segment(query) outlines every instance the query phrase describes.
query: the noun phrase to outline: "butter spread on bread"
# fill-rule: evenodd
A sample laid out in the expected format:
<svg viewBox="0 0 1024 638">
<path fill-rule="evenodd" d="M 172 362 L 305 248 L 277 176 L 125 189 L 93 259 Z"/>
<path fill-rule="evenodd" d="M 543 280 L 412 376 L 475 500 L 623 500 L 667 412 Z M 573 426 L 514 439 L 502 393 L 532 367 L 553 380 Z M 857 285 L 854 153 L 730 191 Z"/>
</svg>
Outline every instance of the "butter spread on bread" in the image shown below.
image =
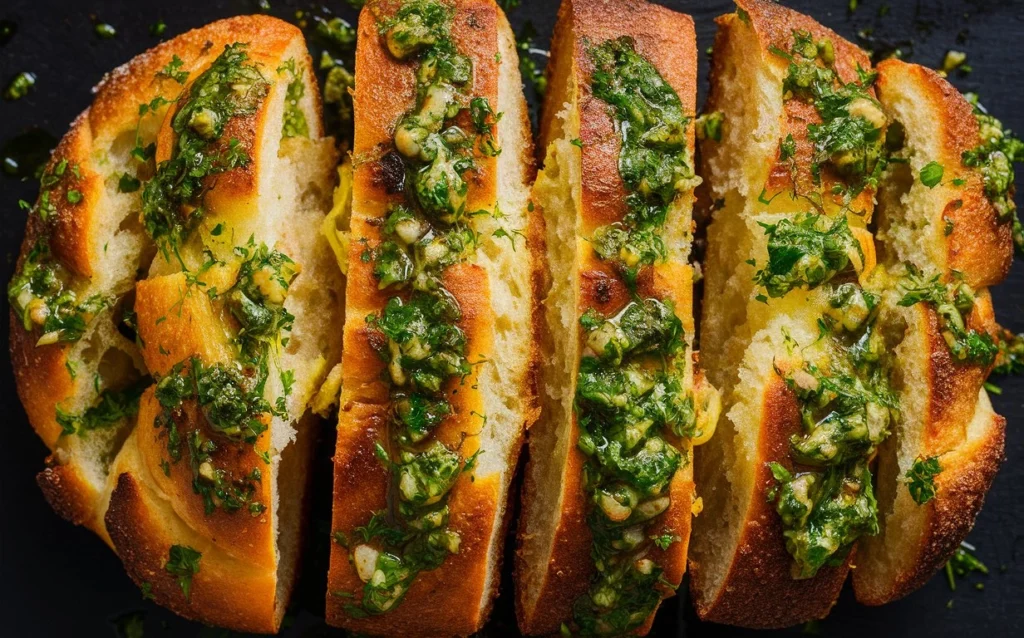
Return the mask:
<svg viewBox="0 0 1024 638">
<path fill-rule="evenodd" d="M 692 159 L 696 50 L 692 19 L 643 2 L 578 0 L 563 2 L 556 28 L 541 135 L 546 147 L 545 164 L 534 188 L 533 202 L 545 218 L 549 265 L 545 310 L 542 420 L 531 431 L 517 564 L 517 614 L 524 634 L 550 634 L 563 629 L 588 635 L 647 632 L 662 598 L 672 595 L 683 575 L 694 499 L 691 446 L 713 434 L 714 420 L 703 407 L 714 404 L 715 392 L 695 390 L 691 299 L 693 272 L 689 263 L 694 176 Z"/>
<path fill-rule="evenodd" d="M 383 634 L 466 635 L 482 627 L 496 592 L 506 518 L 507 495 L 525 427 L 536 418 L 533 382 L 533 241 L 527 204 L 532 148 L 510 26 L 492 0 L 369 2 L 361 14 L 356 59 L 354 163 L 343 382 L 336 456 L 332 555 L 328 581 L 327 622 L 350 630 Z"/>
<path fill-rule="evenodd" d="M 339 357 L 342 279 L 319 227 L 329 203 L 336 155 L 332 139 L 322 137 L 318 96 L 304 40 L 297 28 L 272 18 L 251 17 L 225 20 L 169 40 L 111 73 L 98 88 L 93 105 L 76 120 L 51 161 L 29 224 L 19 269 L 8 290 L 12 301 L 12 352 L 20 393 L 33 425 L 53 452 L 38 482 L 58 513 L 95 531 L 116 550 L 130 575 L 150 597 L 184 616 L 242 631 L 277 631 L 295 578 L 312 425 L 305 407 Z"/>
</svg>

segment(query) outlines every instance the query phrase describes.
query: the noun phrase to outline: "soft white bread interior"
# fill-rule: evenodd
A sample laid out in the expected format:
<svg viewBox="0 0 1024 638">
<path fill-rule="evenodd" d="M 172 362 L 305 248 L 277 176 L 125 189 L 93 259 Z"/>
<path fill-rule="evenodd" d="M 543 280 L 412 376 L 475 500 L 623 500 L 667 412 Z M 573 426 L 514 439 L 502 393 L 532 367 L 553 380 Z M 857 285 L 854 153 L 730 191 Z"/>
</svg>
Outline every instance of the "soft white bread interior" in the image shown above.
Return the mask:
<svg viewBox="0 0 1024 638">
<path fill-rule="evenodd" d="M 296 576 L 308 463 L 316 424 L 306 409 L 330 368 L 340 359 L 343 279 L 319 227 L 330 204 L 337 153 L 321 129 L 319 94 L 301 31 L 279 20 L 259 16 L 224 20 L 170 40 L 110 74 L 100 86 L 93 106 L 77 120 L 51 165 L 68 158 L 68 183 L 60 182 L 61 201 L 79 201 L 44 224 L 31 220 L 26 245 L 45 232 L 51 239 L 55 266 L 71 273 L 63 282 L 81 298 L 98 293 L 109 299 L 104 311 L 86 315 L 83 338 L 69 344 L 35 345 L 37 336 L 12 323 L 12 341 L 22 397 L 34 426 L 56 453 L 38 481 L 59 513 L 93 529 L 115 548 L 133 579 L 158 602 L 186 617 L 242 631 L 276 632 Z M 197 161 L 194 191 L 184 192 L 160 185 L 180 161 Z M 45 400 L 73 426 L 53 435 L 54 415 L 38 411 Z M 258 332 L 256 320 L 271 313 L 280 321 L 275 332 Z M 174 233 L 160 229 L 159 221 L 181 225 Z M 133 395 L 113 394 L 138 381 Z M 166 392 L 177 386 L 177 402 Z"/>
<path fill-rule="evenodd" d="M 689 263 L 692 235 L 693 180 L 678 188 L 657 231 L 666 248 L 664 258 L 645 268 L 631 294 L 622 271 L 596 254 L 591 241 L 597 228 L 626 218 L 626 189 L 618 168 L 622 140 L 610 105 L 595 96 L 591 83 L 595 68 L 593 49 L 624 38 L 651 65 L 679 98 L 684 115 L 694 116 L 696 47 L 691 17 L 643 2 L 628 0 L 567 0 L 562 3 L 554 33 L 540 136 L 546 154 L 533 191 L 533 203 L 544 217 L 547 266 L 541 289 L 544 314 L 537 337 L 542 348 L 540 386 L 542 417 L 529 433 L 529 459 L 524 480 L 515 571 L 517 612 L 520 630 L 529 635 L 553 634 L 563 626 L 581 630 L 573 608 L 587 607 L 587 595 L 597 577 L 592 554 L 595 550 L 588 516 L 598 516 L 584 485 L 586 457 L 578 447 L 581 431 L 577 421 L 577 377 L 587 338 L 579 319 L 588 308 L 613 317 L 633 298 L 653 298 L 670 301 L 685 333 L 685 373 L 681 376 L 684 390 L 711 405 L 717 397 L 714 390 L 697 382 L 692 359 L 692 269 Z M 690 439 L 672 439 L 686 457 L 666 488 L 671 501 L 666 511 L 648 525 L 676 542 L 641 552 L 674 589 L 684 573 L 694 498 Z M 648 632 L 660 599 L 673 591 L 667 587 L 658 590 L 650 607 L 645 608 L 628 619 L 631 634 Z M 685 160 L 692 169 L 693 126 L 686 127 Z M 648 585 L 638 584 L 634 591 L 618 593 L 615 598 L 646 597 Z M 704 412 L 703 436 L 711 436 L 715 419 Z M 598 615 L 596 631 L 620 631 Z"/>
<path fill-rule="evenodd" d="M 1003 456 L 1005 420 L 994 412 L 982 386 L 992 361 L 957 361 L 945 340 L 948 330 L 933 304 L 920 302 L 906 308 L 896 306 L 901 291 L 891 290 L 887 322 L 902 329 L 902 339 L 896 350 L 895 388 L 900 396 L 900 419 L 894 434 L 880 451 L 877 474 L 881 533 L 862 541 L 853 580 L 857 599 L 876 606 L 901 597 L 923 585 L 949 558 L 969 532 Z M 1005 278 L 1013 255 L 1010 219 L 1002 219 L 985 193 L 982 172 L 963 163 L 962 156 L 984 143 L 971 105 L 939 74 L 920 66 L 892 60 L 879 64 L 878 96 L 890 119 L 900 125 L 904 139 L 879 188 L 879 253 L 888 271 L 897 272 L 908 262 L 927 276 L 938 276 L 943 283 L 966 284 L 976 297 L 966 315 L 967 328 L 995 338 L 997 327 L 986 288 Z M 933 496 L 922 503 L 913 497 L 909 485 L 918 464 L 931 459 L 938 463 Z M 938 183 L 925 184 L 921 174 L 929 164 L 943 167 Z"/>
<path fill-rule="evenodd" d="M 326 616 L 329 624 L 372 634 L 469 635 L 484 625 L 497 592 L 508 512 L 508 493 L 525 430 L 536 418 L 533 329 L 535 309 L 532 272 L 537 235 L 528 201 L 533 172 L 533 148 L 513 32 L 494 0 L 429 1 L 417 4 L 392 1 L 368 2 L 360 15 L 356 61 L 354 164 L 342 389 L 335 460 L 333 532 L 347 544 L 332 544 Z M 379 589 L 386 601 L 371 615 L 374 578 L 361 578 L 360 565 L 384 576 L 383 565 L 363 557 L 388 554 L 409 558 L 414 552 L 357 531 L 373 520 L 399 526 L 397 487 L 399 465 L 381 461 L 375 446 L 394 448 L 398 429 L 394 392 L 421 389 L 395 380 L 379 348 L 387 340 L 366 318 L 383 313 L 390 300 L 418 295 L 407 287 L 388 288 L 374 273 L 376 251 L 387 238 L 382 222 L 397 205 L 418 206 L 403 193 L 412 191 L 414 159 L 399 155 L 395 127 L 417 104 L 415 80 L 420 59 L 397 59 L 386 43 L 389 22 L 404 6 L 417 15 L 442 16 L 457 55 L 468 58 L 472 73 L 458 91 L 460 99 L 484 98 L 497 118 L 491 130 L 500 154 L 486 153 L 476 144 L 466 182 L 466 215 L 460 222 L 476 236 L 472 249 L 438 273 L 438 283 L 452 295 L 462 313 L 455 324 L 465 337 L 465 357 L 472 365 L 470 375 L 446 379 L 431 400 L 444 400 L 451 408 L 425 442 L 452 450 L 464 468 L 442 500 L 446 539 L 459 539 L 448 546 L 439 565 L 402 574 L 396 587 Z M 397 174 L 407 181 L 405 191 L 388 180 Z M 456 224 L 437 226 L 436 232 L 450 231 Z"/>
</svg>

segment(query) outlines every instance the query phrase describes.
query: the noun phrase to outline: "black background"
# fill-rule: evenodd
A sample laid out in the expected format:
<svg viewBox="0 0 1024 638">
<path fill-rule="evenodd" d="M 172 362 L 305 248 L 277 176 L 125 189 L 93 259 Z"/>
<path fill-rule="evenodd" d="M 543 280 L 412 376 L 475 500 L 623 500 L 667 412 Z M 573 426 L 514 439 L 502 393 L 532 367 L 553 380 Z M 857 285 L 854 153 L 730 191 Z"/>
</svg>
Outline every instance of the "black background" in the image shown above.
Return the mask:
<svg viewBox="0 0 1024 638">
<path fill-rule="evenodd" d="M 0 636 L 115 636 L 115 620 L 124 613 L 144 612 L 146 636 L 217 636 L 234 634 L 184 621 L 142 598 L 111 551 L 87 531 L 64 522 L 50 510 L 34 481 L 48 451 L 33 433 L 18 401 L 9 364 L 0 363 L 0 412 L 4 437 L 0 446 Z M 158 42 L 148 27 L 161 18 L 167 23 L 166 38 L 219 18 L 258 11 L 256 2 L 248 0 L 175 0 L 169 3 L 132 1 L 1 0 L 0 18 L 16 22 L 18 32 L 0 51 L 0 83 L 4 86 L 19 71 L 32 71 L 39 77 L 34 91 L 17 102 L 0 101 L 0 145 L 35 126 L 60 137 L 72 118 L 91 102 L 90 88 L 108 71 Z M 1019 635 L 1024 623 L 1024 548 L 1024 437 L 1017 429 L 1024 416 L 1024 379 L 996 379 L 1004 392 L 992 398 L 998 411 L 1008 417 L 1006 458 L 969 540 L 977 546 L 977 554 L 990 568 L 990 576 L 974 576 L 951 592 L 941 573 L 914 595 L 882 608 L 859 607 L 847 588 L 830 618 L 813 626 L 793 628 L 782 635 L 818 634 L 828 636 L 902 635 Z M 860 43 L 877 48 L 898 46 L 909 59 L 935 68 L 949 48 L 966 51 L 973 72 L 951 77 L 960 90 L 978 92 L 984 104 L 1009 127 L 1024 132 L 1024 46 L 1024 1 L 861 0 L 851 13 L 848 0 L 785 0 L 786 4 L 815 17 L 847 38 L 855 39 L 859 30 L 872 29 L 874 41 Z M 325 424 L 314 483 L 314 512 L 302 577 L 282 636 L 342 635 L 322 622 L 329 531 L 331 431 Z M 0 176 L 1 280 L 10 279 L 22 236 L 25 214 L 17 205 L 18 199 L 35 200 L 37 184 Z M 654 631 L 659 635 L 725 636 L 755 634 L 696 621 L 683 587 L 678 597 L 663 605 Z M 661 3 L 692 14 L 697 24 L 701 68 L 700 103 L 706 88 L 707 59 L 704 51 L 712 42 L 715 16 L 732 10 L 728 1 L 665 0 Z M 1007 328 L 1024 332 L 1024 266 L 1018 264 L 1007 282 L 993 290 L 998 317 Z M 524 0 L 509 16 L 517 33 L 528 19 L 538 31 L 535 47 L 547 49 L 558 0 Z M 515 635 L 509 583 L 505 582 L 486 636 Z M 271 14 L 295 21 L 295 10 L 315 8 L 307 2 L 271 0 Z M 107 41 L 97 37 L 92 27 L 97 20 L 115 25 L 118 36 Z M 352 20 L 355 14 L 343 0 L 330 0 L 329 9 Z M 6 349 L 8 311 L 3 307 L 3 340 Z"/>
</svg>

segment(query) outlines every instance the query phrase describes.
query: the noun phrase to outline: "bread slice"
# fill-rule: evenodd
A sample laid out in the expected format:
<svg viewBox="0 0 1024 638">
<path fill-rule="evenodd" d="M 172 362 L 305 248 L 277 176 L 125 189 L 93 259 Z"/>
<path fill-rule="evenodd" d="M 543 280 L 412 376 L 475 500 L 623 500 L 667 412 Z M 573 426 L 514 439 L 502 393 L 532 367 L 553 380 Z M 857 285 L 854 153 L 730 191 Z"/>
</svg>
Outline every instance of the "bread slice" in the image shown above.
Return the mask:
<svg viewBox="0 0 1024 638">
<path fill-rule="evenodd" d="M 344 373 L 335 459 L 333 533 L 326 611 L 327 623 L 352 631 L 378 634 L 469 635 L 483 626 L 496 594 L 508 513 L 507 498 L 525 430 L 537 417 L 532 330 L 535 297 L 531 278 L 535 240 L 527 186 L 532 179 L 532 144 L 511 26 L 493 0 L 428 1 L 419 3 L 369 2 L 360 15 L 356 59 L 354 170 L 348 263 L 347 318 L 344 331 Z M 458 227 L 434 220 L 436 233 L 463 227 L 475 233 L 476 240 L 457 263 L 438 269 L 436 284 L 449 292 L 462 312 L 454 324 L 465 338 L 464 355 L 472 371 L 462 379 L 449 375 L 435 392 L 388 369 L 388 338 L 375 327 L 390 299 L 433 299 L 428 293 L 387 286 L 373 274 L 382 242 L 391 238 L 382 223 L 398 204 L 410 205 L 422 224 L 426 213 L 404 194 L 413 192 L 415 176 L 394 142 L 397 124 L 417 105 L 415 77 L 423 70 L 418 50 L 402 61 L 390 52 L 386 41 L 401 45 L 400 31 L 413 23 L 439 25 L 441 42 L 450 35 L 454 55 L 467 57 L 471 73 L 455 98 L 465 107 L 472 98 L 484 98 L 494 115 L 488 117 L 493 144 L 502 149 L 496 155 L 480 146 L 486 140 L 466 121 L 462 128 L 473 133 L 473 167 L 463 173 L 467 182 L 466 203 Z M 377 589 L 393 571 L 377 558 L 403 560 L 403 568 L 418 559 L 413 543 L 422 541 L 398 509 L 413 503 L 400 496 L 413 487 L 397 478 L 415 470 L 399 467 L 396 391 L 409 392 L 433 402 L 446 401 L 451 410 L 424 439 L 401 449 L 422 459 L 429 449 L 439 449 L 462 470 L 439 498 L 438 520 L 447 519 L 438 564 L 403 572 L 397 581 Z M 390 541 L 375 532 L 383 528 L 399 534 Z M 436 51 L 427 41 L 424 56 Z M 409 364 L 396 359 L 399 372 Z"/>
<path fill-rule="evenodd" d="M 767 1 L 738 0 L 736 12 L 719 17 L 711 75 L 711 89 L 705 111 L 722 113 L 721 141 L 707 138 L 701 143 L 702 173 L 716 207 L 708 232 L 701 342 L 702 360 L 710 382 L 722 388 L 724 415 L 715 438 L 697 450 L 695 475 L 705 508 L 695 522 L 690 554 L 691 590 L 701 619 L 755 628 L 781 628 L 825 616 L 836 600 L 849 568 L 849 555 L 837 565 L 821 567 L 812 578 L 793 578 L 794 559 L 787 550 L 782 522 L 770 497 L 777 484 L 768 464 L 775 461 L 793 470 L 789 439 L 802 431 L 799 400 L 782 377 L 792 352 L 819 342 L 819 321 L 830 305 L 825 287 L 797 286 L 773 296 L 755 278 L 769 263 L 767 228 L 804 212 L 816 215 L 820 225 L 846 224 L 860 251 L 851 255 L 849 265 L 862 286 L 874 266 L 874 246 L 868 229 L 875 197 L 870 182 L 855 190 L 831 162 L 820 161 L 815 179 L 815 146 L 808 129 L 823 122 L 814 105 L 800 98 L 784 99 L 785 84 L 798 34 L 815 49 L 818 69 L 827 64 L 843 83 L 859 82 L 858 69 L 871 70 L 865 53 L 806 16 Z M 846 198 L 834 188 L 848 189 Z M 870 105 L 870 89 L 863 101 Z"/>
<path fill-rule="evenodd" d="M 901 418 L 896 434 L 883 446 L 878 463 L 878 498 L 882 517 L 880 534 L 862 541 L 853 580 L 858 601 L 875 606 L 899 598 L 921 586 L 946 562 L 970 530 L 1003 455 L 1005 420 L 994 412 L 982 386 L 992 363 L 957 361 L 943 337 L 943 327 L 934 305 L 922 302 L 896 310 L 892 322 L 905 326 L 904 337 L 897 349 Z M 961 281 L 979 291 L 967 327 L 995 337 L 997 329 L 986 287 L 1000 282 L 1007 274 L 1013 255 L 1010 219 L 1002 219 L 986 195 L 981 171 L 964 165 L 962 155 L 984 143 L 971 105 L 952 86 L 933 71 L 917 65 L 891 60 L 879 64 L 878 92 L 880 100 L 890 119 L 901 124 L 905 142 L 897 152 L 900 162 L 892 163 L 879 189 L 879 250 L 890 271 L 907 261 L 926 274 L 939 276 L 944 283 Z M 941 470 L 934 478 L 934 497 L 918 505 L 908 486 L 915 463 L 935 457 Z M 933 162 L 943 167 L 940 182 L 927 186 L 920 176 L 925 167 Z"/>
<path fill-rule="evenodd" d="M 692 440 L 657 431 L 682 452 L 682 461 L 664 489 L 671 503 L 661 515 L 636 527 L 645 538 L 629 560 L 653 562 L 667 587 L 642 584 L 619 592 L 615 598 L 654 595 L 649 608 L 616 612 L 626 619 L 597 614 L 594 627 L 582 627 L 573 608 L 588 607 L 588 591 L 599 578 L 591 553 L 595 550 L 588 516 L 599 516 L 585 485 L 584 467 L 590 463 L 578 445 L 581 434 L 576 402 L 581 356 L 591 353 L 580 318 L 588 309 L 612 318 L 634 298 L 667 300 L 683 326 L 686 346 L 678 356 L 683 391 L 714 404 L 714 390 L 694 380 L 692 296 L 693 268 L 688 264 L 692 238 L 693 178 L 677 189 L 668 207 L 665 223 L 654 230 L 665 244 L 666 254 L 640 271 L 633 296 L 623 272 L 611 261 L 602 260 L 591 246 L 595 229 L 625 220 L 627 187 L 618 169 L 622 142 L 612 106 L 593 94 L 594 48 L 622 41 L 658 73 L 680 102 L 682 113 L 691 118 L 695 111 L 696 43 L 692 18 L 639 0 L 566 0 L 561 6 L 555 29 L 540 136 L 547 153 L 533 191 L 533 202 L 545 219 L 548 269 L 543 287 L 545 315 L 538 339 L 542 345 L 542 417 L 529 433 L 529 460 L 524 481 L 516 563 L 516 600 L 520 630 L 529 635 L 554 634 L 563 626 L 582 631 L 647 633 L 661 598 L 673 594 L 684 573 L 695 497 L 691 460 Z M 692 168 L 694 127 L 685 126 L 684 161 Z M 713 433 L 714 417 L 704 414 L 703 436 Z M 659 534 L 671 541 L 658 547 L 645 537 Z"/>
<path fill-rule="evenodd" d="M 104 79 L 91 108 L 76 121 L 50 166 L 53 173 L 67 159 L 66 178 L 47 193 L 59 208 L 56 215 L 30 221 L 26 249 L 44 232 L 50 237 L 54 263 L 68 272 L 63 284 L 82 297 L 99 293 L 110 302 L 90 317 L 81 339 L 69 344 L 37 345 L 38 329 L 28 332 L 12 321 L 12 353 L 29 419 L 55 452 L 38 481 L 58 512 L 97 531 L 118 553 L 131 577 L 158 602 L 189 618 L 242 631 L 276 632 L 295 580 L 308 463 L 315 426 L 305 407 L 340 356 L 343 280 L 319 227 L 330 202 L 337 156 L 331 139 L 322 137 L 318 88 L 300 30 L 281 21 L 260 16 L 227 19 L 177 37 L 136 58 Z M 60 435 L 53 425 L 62 420 L 77 430 Z M 110 394 L 128 384 L 137 389 L 131 397 Z M 119 322 L 136 331 L 135 339 L 118 332 Z"/>
</svg>

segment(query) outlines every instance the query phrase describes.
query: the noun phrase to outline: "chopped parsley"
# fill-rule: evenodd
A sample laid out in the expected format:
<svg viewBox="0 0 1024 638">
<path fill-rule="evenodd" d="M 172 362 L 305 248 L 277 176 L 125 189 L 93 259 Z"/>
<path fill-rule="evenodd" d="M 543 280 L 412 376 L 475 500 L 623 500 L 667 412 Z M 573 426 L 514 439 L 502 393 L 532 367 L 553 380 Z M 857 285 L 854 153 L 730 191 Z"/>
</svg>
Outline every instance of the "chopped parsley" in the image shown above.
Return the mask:
<svg viewBox="0 0 1024 638">
<path fill-rule="evenodd" d="M 303 76 L 303 68 L 297 64 L 294 58 L 289 60 L 276 70 L 279 74 L 287 72 L 291 78 L 286 90 L 285 107 L 283 118 L 282 133 L 282 138 L 299 137 L 309 137 L 309 130 L 305 115 L 300 104 L 305 92 L 305 84 Z"/>
<path fill-rule="evenodd" d="M 598 256 L 613 263 L 632 287 L 641 269 L 664 259 L 666 254 L 658 232 L 666 220 L 669 208 L 679 194 L 692 187 L 694 178 L 687 147 L 686 129 L 691 120 L 683 112 L 679 97 L 651 63 L 636 52 L 632 40 L 626 37 L 607 41 L 589 51 L 595 65 L 592 81 L 594 95 L 608 105 L 623 136 L 619 157 L 619 172 L 627 191 L 626 201 L 627 213 L 622 221 L 596 229 L 591 242 Z"/>
<path fill-rule="evenodd" d="M 474 150 L 488 157 L 500 153 L 494 129 L 502 114 L 494 112 L 487 98 L 471 95 L 473 67 L 471 59 L 458 51 L 450 36 L 453 8 L 440 0 L 406 0 L 390 18 L 379 21 L 379 32 L 392 57 L 414 63 L 418 87 L 415 106 L 396 123 L 393 148 L 379 162 L 405 200 L 390 205 L 382 229 L 383 242 L 362 248 L 361 261 L 371 263 L 379 289 L 407 293 L 390 297 L 380 311 L 365 317 L 371 344 L 387 364 L 391 407 L 386 439 L 376 442 L 376 457 L 392 474 L 394 498 L 386 509 L 373 513 L 366 524 L 347 533 L 336 530 L 334 539 L 348 550 L 363 584 L 361 594 L 331 592 L 338 597 L 353 599 L 343 608 L 352 617 L 382 614 L 396 607 L 419 574 L 437 568 L 460 547 L 460 534 L 449 527 L 448 499 L 459 476 L 474 466 L 476 454 L 464 460 L 461 451 L 434 437 L 436 430 L 455 410 L 446 397 L 448 381 L 466 377 L 473 371 L 467 357 L 467 338 L 458 325 L 462 315 L 456 298 L 444 286 L 443 271 L 473 255 L 480 238 L 469 222 L 479 214 L 501 219 L 500 211 L 465 211 L 469 182 L 465 174 L 474 169 Z M 338 94 L 352 84 L 346 71 L 336 66 L 330 72 L 339 74 Z M 513 239 L 516 232 L 498 228 L 492 236 Z"/>
<path fill-rule="evenodd" d="M 775 224 L 761 224 L 767 236 L 768 263 L 754 275 L 754 283 L 764 287 L 769 296 L 774 298 L 781 297 L 795 289 L 814 289 L 851 267 L 851 256 L 856 257 L 858 263 L 863 263 L 864 258 L 859 243 L 850 231 L 846 216 L 842 215 L 826 226 L 828 219 L 821 215 L 802 213 L 792 218 L 786 218 Z"/>
<path fill-rule="evenodd" d="M 137 413 L 141 394 L 152 381 L 147 377 L 138 382 L 120 390 L 107 390 L 99 394 L 96 403 L 78 414 L 66 413 L 57 405 L 56 412 L 56 420 L 62 431 L 62 435 L 84 435 L 93 430 L 109 428 L 122 423 Z"/>
<path fill-rule="evenodd" d="M 834 69 L 835 56 L 833 43 L 826 38 L 815 42 L 811 33 L 794 29 L 792 46 L 789 53 L 773 47 L 771 52 L 790 61 L 783 85 L 784 99 L 799 99 L 812 103 L 823 122 L 808 125 L 809 136 L 814 146 L 811 171 L 815 184 L 820 184 L 821 165 L 828 164 L 850 184 L 845 193 L 847 198 L 852 198 L 865 189 L 875 187 L 886 164 L 883 148 L 886 118 L 880 106 L 869 91 L 877 75 L 858 69 L 859 80 L 844 84 Z"/>
<path fill-rule="evenodd" d="M 900 285 L 904 293 L 897 305 L 908 307 L 918 303 L 927 303 L 934 309 L 938 317 L 942 336 L 954 360 L 975 365 L 988 366 L 995 360 L 998 349 L 991 335 L 967 327 L 966 317 L 972 312 L 975 302 L 975 293 L 965 282 L 957 280 L 944 284 L 938 275 L 928 277 L 908 263 Z"/>
<path fill-rule="evenodd" d="M 912 498 L 917 504 L 922 505 L 933 499 L 936 494 L 935 477 L 941 473 L 941 467 L 937 456 L 925 458 L 918 457 L 906 474 L 907 485 Z"/>
<path fill-rule="evenodd" d="M 965 166 L 978 169 L 983 179 L 985 193 L 995 208 L 1000 220 L 1013 225 L 1013 238 L 1019 254 L 1024 254 L 1024 232 L 1018 218 L 1016 206 L 1012 196 L 1015 182 L 1013 163 L 1024 162 L 1024 142 L 1016 138 L 1010 130 L 1004 128 L 999 120 L 987 114 L 975 103 L 975 118 L 979 126 L 980 145 L 962 154 L 962 161 Z"/>
<path fill-rule="evenodd" d="M 35 73 L 24 71 L 17 74 L 8 85 L 3 94 L 4 99 L 11 101 L 20 99 L 26 96 L 31 89 L 35 86 L 37 77 Z"/>
<path fill-rule="evenodd" d="M 180 587 L 187 601 L 191 601 L 192 585 L 192 580 L 195 574 L 199 573 L 202 554 L 191 547 L 179 545 L 172 545 L 164 568 L 168 573 L 177 578 Z"/>
<path fill-rule="evenodd" d="M 697 119 L 695 128 L 698 139 L 709 139 L 719 143 L 722 138 L 722 125 L 724 121 L 724 115 L 720 112 L 701 114 Z"/>
<path fill-rule="evenodd" d="M 989 575 L 989 569 L 972 553 L 977 550 L 974 546 L 964 541 L 959 546 L 946 564 L 944 569 L 949 587 L 951 591 L 955 591 L 957 579 L 966 577 L 973 572 L 977 572 L 985 575 Z"/>
<path fill-rule="evenodd" d="M 44 230 L 30 249 L 8 286 L 8 300 L 19 317 L 25 330 L 41 329 L 41 335 L 37 341 L 38 346 L 74 342 L 81 339 L 94 317 L 110 305 L 111 300 L 104 296 L 97 294 L 81 299 L 75 288 L 75 278 L 52 253 L 49 240 L 49 226 L 56 213 L 56 204 L 51 196 L 53 190 L 63 184 L 66 188 L 65 199 L 72 205 L 82 200 L 81 192 L 71 187 L 78 174 L 78 167 L 63 158 L 42 175 L 40 182 L 40 195 L 35 206 L 23 205 L 44 226 Z"/>
<path fill-rule="evenodd" d="M 592 534 L 595 569 L 588 589 L 573 605 L 572 631 L 586 635 L 627 633 L 642 625 L 672 585 L 663 578 L 663 568 L 645 554 L 652 546 L 665 550 L 679 538 L 669 528 L 655 533 L 658 517 L 672 505 L 668 487 L 677 470 L 689 462 L 687 454 L 670 441 L 698 435 L 694 396 L 683 386 L 687 345 L 682 324 L 670 302 L 636 297 L 612 317 L 590 308 L 579 320 L 587 345 L 579 364 L 575 408 L 580 430 L 577 446 L 585 455 L 584 488 L 589 502 L 587 521 Z M 613 262 L 626 284 L 634 288 L 640 269 L 664 259 L 666 250 L 659 235 L 672 202 L 693 185 L 685 131 L 690 122 L 677 95 L 649 61 L 636 52 L 631 38 L 618 38 L 593 47 L 589 52 L 596 66 L 592 78 L 594 95 L 609 105 L 622 139 L 618 168 L 627 193 L 625 219 L 596 229 L 590 241 L 597 256 Z M 706 128 L 716 129 L 707 117 L 698 128 Z"/>
<path fill-rule="evenodd" d="M 943 176 L 944 170 L 943 166 L 937 162 L 933 161 L 923 167 L 920 172 L 920 179 L 922 183 L 929 188 L 933 188 L 941 182 Z"/>
</svg>

